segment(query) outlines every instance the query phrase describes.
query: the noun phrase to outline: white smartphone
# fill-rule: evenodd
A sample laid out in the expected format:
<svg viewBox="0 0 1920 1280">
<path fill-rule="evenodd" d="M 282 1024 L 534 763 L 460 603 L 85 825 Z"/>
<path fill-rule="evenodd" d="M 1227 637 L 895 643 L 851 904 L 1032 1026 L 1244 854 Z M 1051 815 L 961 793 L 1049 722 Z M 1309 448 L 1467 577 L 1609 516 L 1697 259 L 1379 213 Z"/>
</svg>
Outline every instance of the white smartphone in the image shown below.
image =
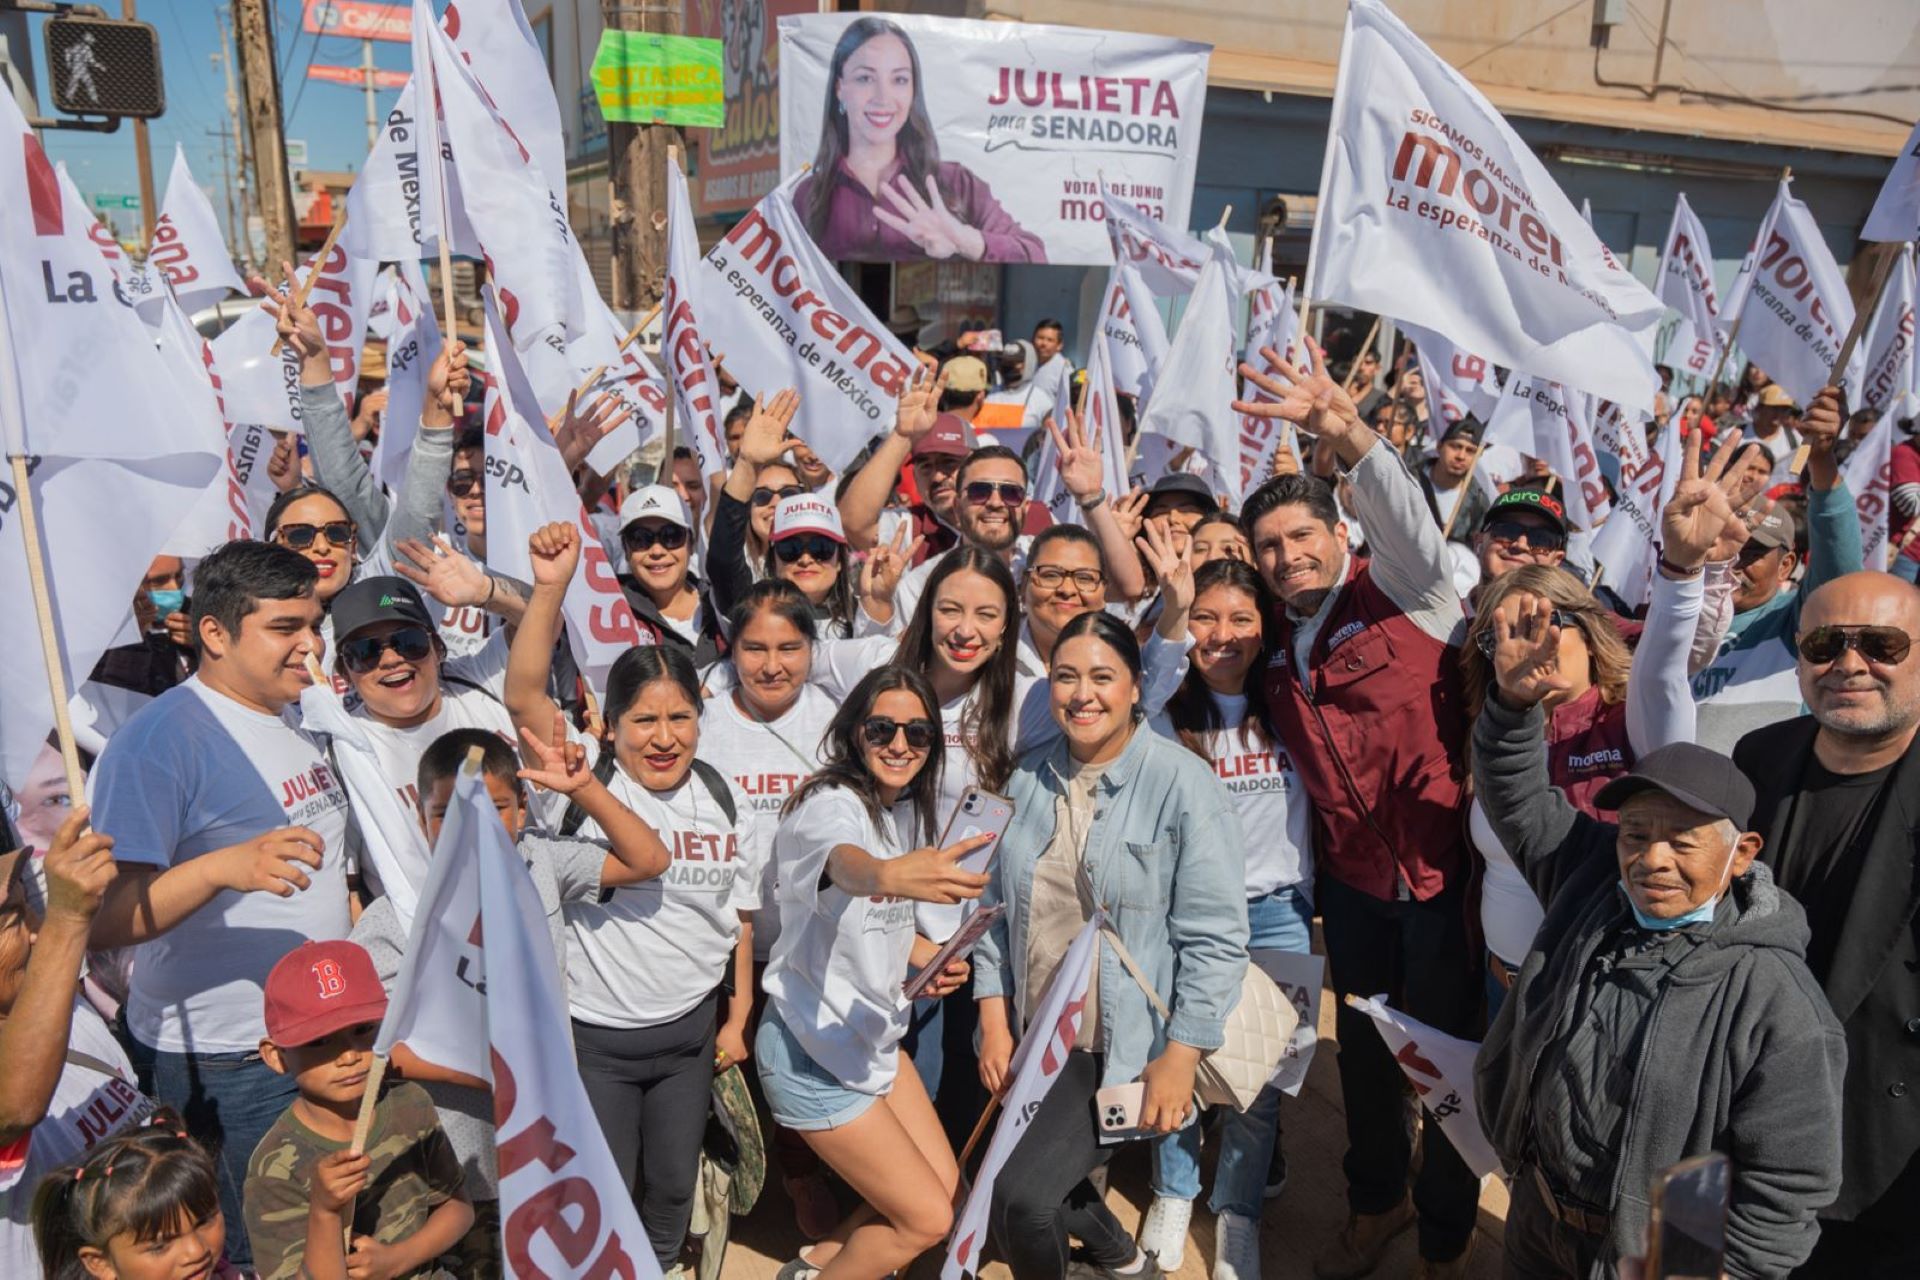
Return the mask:
<svg viewBox="0 0 1920 1280">
<path fill-rule="evenodd" d="M 1144 1081 L 1135 1081 L 1099 1089 L 1095 1096 L 1096 1113 L 1100 1130 L 1105 1135 L 1127 1135 L 1138 1129 L 1144 1098 Z"/>
<path fill-rule="evenodd" d="M 943 848 L 982 834 L 993 834 L 994 840 L 964 858 L 959 865 L 962 869 L 975 874 L 985 873 L 990 867 L 997 852 L 1000 839 L 1004 836 L 1014 814 L 1014 804 L 1008 799 L 977 787 L 968 787 L 950 818 L 939 844 Z"/>
</svg>

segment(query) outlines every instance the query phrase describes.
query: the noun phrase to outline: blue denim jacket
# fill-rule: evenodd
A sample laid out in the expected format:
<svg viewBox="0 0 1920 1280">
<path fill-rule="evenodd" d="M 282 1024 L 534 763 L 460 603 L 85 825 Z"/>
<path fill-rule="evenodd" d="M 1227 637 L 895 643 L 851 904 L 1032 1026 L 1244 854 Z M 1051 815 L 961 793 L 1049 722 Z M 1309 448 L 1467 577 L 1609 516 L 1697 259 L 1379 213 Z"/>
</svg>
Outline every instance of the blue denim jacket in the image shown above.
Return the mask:
<svg viewBox="0 0 1920 1280">
<path fill-rule="evenodd" d="M 1096 895 L 1109 913 L 1109 923 L 1173 1013 L 1164 1023 L 1107 941 L 1099 949 L 1099 1003 L 1107 1043 L 1102 1085 L 1134 1081 L 1171 1039 L 1206 1051 L 1222 1045 L 1226 1018 L 1239 999 L 1247 959 L 1248 927 L 1244 889 L 1244 841 L 1230 797 L 1207 762 L 1141 724 L 1098 784 L 1084 854 Z M 1023 756 L 1007 788 L 1016 808 L 981 903 L 1003 902 L 1009 908 L 981 943 L 974 956 L 975 999 L 1003 996 L 1014 1001 L 1025 975 L 1029 916 L 1035 867 L 1054 835 L 1056 806 L 1070 770 L 1067 741 L 1062 738 Z"/>
</svg>

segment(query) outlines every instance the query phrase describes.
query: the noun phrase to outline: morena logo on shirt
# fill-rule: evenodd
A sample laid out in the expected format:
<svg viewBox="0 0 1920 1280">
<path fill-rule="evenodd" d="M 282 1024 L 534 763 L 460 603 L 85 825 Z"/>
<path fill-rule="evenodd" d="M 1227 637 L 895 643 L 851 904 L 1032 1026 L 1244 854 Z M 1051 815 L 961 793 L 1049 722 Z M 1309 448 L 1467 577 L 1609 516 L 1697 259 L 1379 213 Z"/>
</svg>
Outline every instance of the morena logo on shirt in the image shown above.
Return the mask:
<svg viewBox="0 0 1920 1280">
<path fill-rule="evenodd" d="M 1328 648 L 1332 649 L 1365 629 L 1366 623 L 1362 620 L 1357 620 L 1347 624 L 1334 633 L 1328 643 Z"/>
<path fill-rule="evenodd" d="M 1624 766 L 1623 752 L 1618 747 L 1606 747 L 1582 754 L 1569 754 L 1565 766 L 1570 770 L 1591 770 L 1599 768 L 1618 768 Z"/>
</svg>

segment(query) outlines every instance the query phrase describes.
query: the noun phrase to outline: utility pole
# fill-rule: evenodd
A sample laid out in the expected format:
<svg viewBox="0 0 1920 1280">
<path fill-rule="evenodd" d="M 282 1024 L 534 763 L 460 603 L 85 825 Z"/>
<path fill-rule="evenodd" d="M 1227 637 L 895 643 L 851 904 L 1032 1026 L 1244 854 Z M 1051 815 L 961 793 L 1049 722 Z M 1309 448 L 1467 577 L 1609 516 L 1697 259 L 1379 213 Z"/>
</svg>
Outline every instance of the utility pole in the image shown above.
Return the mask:
<svg viewBox="0 0 1920 1280">
<path fill-rule="evenodd" d="M 257 195 L 265 231 L 268 264 L 293 261 L 295 223 L 290 178 L 286 161 L 278 75 L 266 0 L 233 0 L 235 39 L 239 49 L 242 86 L 257 183 Z"/>
<path fill-rule="evenodd" d="M 152 243 L 157 215 L 152 162 L 148 126 L 146 119 L 136 118 L 133 122 L 133 138 L 135 147 L 144 237 L 148 246 Z M 133 20 L 137 18 L 137 0 L 122 0 L 122 11 L 124 19 Z"/>
<path fill-rule="evenodd" d="M 217 59 L 224 70 L 225 88 L 225 103 L 229 118 L 229 127 L 236 152 L 235 159 L 237 199 L 234 207 L 238 219 L 230 224 L 233 246 L 241 251 L 236 255 L 243 260 L 250 260 L 252 252 L 248 224 L 255 210 L 249 194 L 253 186 L 249 179 L 250 155 L 247 133 L 242 122 L 230 36 L 232 16 L 230 7 L 223 7 L 216 16 L 221 42 L 220 52 L 211 56 Z"/>
<path fill-rule="evenodd" d="M 669 147 L 683 145 L 679 131 L 670 126 L 607 122 L 610 198 L 613 307 L 617 312 L 638 313 L 662 299 L 666 267 L 666 169 Z M 604 25 L 609 29 L 679 34 L 680 5 L 654 0 L 636 6 L 616 0 L 601 0 Z"/>
<path fill-rule="evenodd" d="M 368 145 L 370 153 L 378 143 L 379 120 L 377 109 L 375 82 L 376 71 L 374 61 L 373 42 L 369 39 L 362 39 L 362 65 Z"/>
<path fill-rule="evenodd" d="M 243 245 L 245 238 L 245 227 L 236 213 L 232 145 L 232 133 L 225 128 L 218 130 L 203 130 L 207 137 L 220 139 L 227 221 L 227 236 L 230 252 Z M 247 256 L 243 253 L 234 255 L 237 260 L 243 260 Z"/>
</svg>

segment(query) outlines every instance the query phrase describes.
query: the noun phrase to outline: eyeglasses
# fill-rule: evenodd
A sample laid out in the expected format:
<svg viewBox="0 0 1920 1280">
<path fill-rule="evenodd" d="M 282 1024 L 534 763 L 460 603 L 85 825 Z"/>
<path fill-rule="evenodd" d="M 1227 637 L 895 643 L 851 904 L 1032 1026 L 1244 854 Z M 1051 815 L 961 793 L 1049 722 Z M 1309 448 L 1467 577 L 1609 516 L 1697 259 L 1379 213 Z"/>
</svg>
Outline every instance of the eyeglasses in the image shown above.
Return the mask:
<svg viewBox="0 0 1920 1280">
<path fill-rule="evenodd" d="M 796 484 L 782 487 L 776 490 L 768 487 L 756 487 L 751 494 L 751 505 L 757 508 L 770 505 L 776 501 L 803 495 L 810 491 L 803 486 Z"/>
<path fill-rule="evenodd" d="M 1008 482 L 973 481 L 964 485 L 964 498 L 970 505 L 981 506 L 987 505 L 996 494 L 1004 505 L 1011 507 L 1026 501 L 1027 493 L 1024 485 Z"/>
<path fill-rule="evenodd" d="M 664 524 L 651 528 L 636 522 L 621 531 L 622 548 L 629 554 L 643 553 L 657 545 L 669 551 L 676 551 L 685 546 L 690 535 L 686 528 L 671 524 Z"/>
<path fill-rule="evenodd" d="M 931 746 L 941 726 L 929 719 L 918 718 L 902 722 L 883 716 L 870 716 L 861 723 L 861 731 L 867 745 L 878 748 L 890 745 L 899 733 L 904 732 L 909 748 L 915 751 L 927 751 Z"/>
<path fill-rule="evenodd" d="M 1481 654 L 1490 660 L 1493 656 L 1499 642 L 1495 627 L 1490 624 L 1478 634 L 1476 644 Z M 1556 609 L 1551 612 L 1550 621 L 1553 626 L 1565 629 L 1578 626 L 1577 613 Z"/>
<path fill-rule="evenodd" d="M 318 536 L 324 535 L 331 547 L 343 547 L 349 545 L 355 538 L 355 528 L 352 522 L 343 520 L 317 524 L 285 524 L 278 527 L 273 537 L 286 547 L 296 550 L 304 550 L 312 546 Z"/>
<path fill-rule="evenodd" d="M 783 538 L 773 543 L 772 550 L 779 562 L 790 565 L 798 562 L 805 555 L 820 563 L 837 561 L 840 544 L 825 535 L 815 534 L 800 534 Z"/>
<path fill-rule="evenodd" d="M 1486 526 L 1484 532 L 1492 541 L 1510 545 L 1525 539 L 1532 551 L 1556 551 L 1564 549 L 1566 542 L 1565 533 L 1545 526 L 1516 521 L 1499 521 Z"/>
<path fill-rule="evenodd" d="M 1105 575 L 1101 570 L 1085 569 L 1069 570 L 1059 565 L 1047 565 L 1029 568 L 1028 576 L 1035 584 L 1048 591 L 1057 590 L 1062 582 L 1070 578 L 1078 591 L 1083 595 L 1098 591 L 1104 585 Z"/>
<path fill-rule="evenodd" d="M 480 472 L 470 468 L 464 468 L 451 472 L 446 483 L 446 490 L 455 497 L 464 497 L 469 495 L 482 485 L 483 478 Z"/>
<path fill-rule="evenodd" d="M 1896 665 L 1904 661 L 1911 650 L 1914 637 L 1896 627 L 1879 625 L 1847 626 L 1829 625 L 1814 628 L 1798 639 L 1798 651 L 1810 663 L 1822 665 L 1834 662 L 1848 649 L 1856 650 L 1866 662 L 1883 665 Z"/>
<path fill-rule="evenodd" d="M 378 667 L 383 652 L 389 648 L 405 662 L 423 661 L 433 650 L 434 635 L 423 627 L 407 626 L 384 635 L 356 636 L 339 643 L 339 656 L 346 669 L 353 674 L 364 674 Z"/>
</svg>

